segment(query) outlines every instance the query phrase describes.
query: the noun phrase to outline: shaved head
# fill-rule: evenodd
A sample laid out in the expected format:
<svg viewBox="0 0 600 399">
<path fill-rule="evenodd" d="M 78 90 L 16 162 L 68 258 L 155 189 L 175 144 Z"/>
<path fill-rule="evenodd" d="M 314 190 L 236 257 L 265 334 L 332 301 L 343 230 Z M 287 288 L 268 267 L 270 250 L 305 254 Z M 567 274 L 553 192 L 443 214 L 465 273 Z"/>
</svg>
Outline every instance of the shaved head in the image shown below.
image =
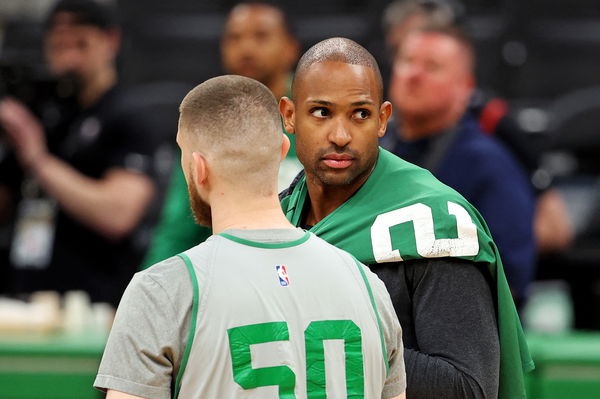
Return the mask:
<svg viewBox="0 0 600 399">
<path fill-rule="evenodd" d="M 207 80 L 189 92 L 181 103 L 179 124 L 178 141 L 182 149 L 182 157 L 197 151 L 206 158 L 217 176 L 226 182 L 263 191 L 276 186 L 283 137 L 276 99 L 268 88 L 254 79 L 233 75 L 226 75 Z"/>
<path fill-rule="evenodd" d="M 298 83 L 309 68 L 314 64 L 328 62 L 340 62 L 352 65 L 359 65 L 373 69 L 377 82 L 377 87 L 380 103 L 383 103 L 383 83 L 380 71 L 377 63 L 373 56 L 363 47 L 357 43 L 347 38 L 336 37 L 324 40 L 311 47 L 301 58 L 298 63 L 292 86 L 292 96 L 296 92 Z"/>
</svg>

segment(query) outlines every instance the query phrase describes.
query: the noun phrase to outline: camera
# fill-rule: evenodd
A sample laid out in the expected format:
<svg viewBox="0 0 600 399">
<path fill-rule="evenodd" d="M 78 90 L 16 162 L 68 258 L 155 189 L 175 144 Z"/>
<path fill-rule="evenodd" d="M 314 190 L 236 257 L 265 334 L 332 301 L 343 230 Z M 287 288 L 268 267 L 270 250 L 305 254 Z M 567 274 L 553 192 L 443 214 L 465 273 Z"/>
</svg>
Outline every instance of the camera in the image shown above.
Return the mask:
<svg viewBox="0 0 600 399">
<path fill-rule="evenodd" d="M 63 114 L 76 108 L 76 97 L 79 90 L 79 85 L 75 75 L 53 76 L 48 72 L 24 63 L 0 62 L 0 99 L 7 97 L 13 97 L 27 106 L 32 113 L 38 117 L 44 127 L 50 129 L 58 124 Z"/>
</svg>

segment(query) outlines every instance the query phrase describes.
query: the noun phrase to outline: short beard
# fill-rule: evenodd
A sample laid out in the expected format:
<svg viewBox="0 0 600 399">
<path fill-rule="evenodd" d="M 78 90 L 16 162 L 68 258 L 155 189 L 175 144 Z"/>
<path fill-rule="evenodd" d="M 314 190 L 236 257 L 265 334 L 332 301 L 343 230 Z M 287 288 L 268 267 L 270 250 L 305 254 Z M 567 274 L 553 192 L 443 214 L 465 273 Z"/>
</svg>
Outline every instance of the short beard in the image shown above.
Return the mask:
<svg viewBox="0 0 600 399">
<path fill-rule="evenodd" d="M 190 205 L 195 222 L 200 225 L 212 228 L 212 219 L 211 208 L 209 204 L 201 198 L 196 188 L 189 184 L 188 189 L 189 197 L 190 201 Z"/>
</svg>

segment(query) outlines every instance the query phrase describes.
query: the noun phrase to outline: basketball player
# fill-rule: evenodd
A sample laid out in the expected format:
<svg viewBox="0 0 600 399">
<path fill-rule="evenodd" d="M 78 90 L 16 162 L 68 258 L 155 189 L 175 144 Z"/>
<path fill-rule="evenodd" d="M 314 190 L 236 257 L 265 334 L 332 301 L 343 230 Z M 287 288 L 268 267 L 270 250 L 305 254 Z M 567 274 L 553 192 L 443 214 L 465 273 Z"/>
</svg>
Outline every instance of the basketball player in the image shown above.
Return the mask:
<svg viewBox="0 0 600 399">
<path fill-rule="evenodd" d="M 137 274 L 128 287 L 119 307 L 95 384 L 99 388 L 108 391 L 107 398 L 310 398 L 315 397 L 404 398 L 405 378 L 401 330 L 385 287 L 377 277 L 350 255 L 334 247 L 312 234 L 296 228 L 284 217 L 277 196 L 278 163 L 286 154 L 290 144 L 282 133 L 276 100 L 267 87 L 249 78 L 231 75 L 210 79 L 192 90 L 182 101 L 177 141 L 182 151 L 182 166 L 188 185 L 192 210 L 198 222 L 212 227 L 214 234 L 205 242 Z"/>
</svg>

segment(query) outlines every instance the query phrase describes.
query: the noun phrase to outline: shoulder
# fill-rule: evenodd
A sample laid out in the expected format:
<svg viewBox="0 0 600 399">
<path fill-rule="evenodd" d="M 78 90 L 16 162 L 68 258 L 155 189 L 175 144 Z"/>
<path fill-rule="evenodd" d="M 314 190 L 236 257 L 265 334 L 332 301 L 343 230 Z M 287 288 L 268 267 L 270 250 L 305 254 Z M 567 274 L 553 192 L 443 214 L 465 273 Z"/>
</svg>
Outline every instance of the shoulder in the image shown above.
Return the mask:
<svg viewBox="0 0 600 399">
<path fill-rule="evenodd" d="M 487 267 L 483 264 L 471 260 L 450 257 L 438 258 L 423 259 L 406 262 L 404 266 L 406 279 L 415 289 L 426 281 L 434 281 L 442 287 L 449 287 L 455 284 L 459 287 L 479 287 L 479 290 L 489 291 L 491 275 Z"/>
<path fill-rule="evenodd" d="M 96 116 L 102 123 L 106 131 L 115 136 L 115 140 L 122 142 L 133 148 L 154 148 L 163 143 L 168 143 L 171 139 L 165 130 L 168 119 L 158 104 L 153 107 L 139 105 L 140 101 L 130 94 L 131 90 L 116 86 L 109 90 L 102 98 L 96 110 Z"/>
<path fill-rule="evenodd" d="M 185 251 L 178 255 L 173 256 L 155 264 L 142 271 L 135 274 L 136 285 L 159 287 L 170 296 L 190 293 L 190 299 L 192 291 L 190 272 L 188 264 L 194 269 L 194 273 L 203 272 L 206 268 L 210 267 L 210 259 L 213 249 L 218 245 L 220 236 L 212 235 L 203 242 Z"/>
<path fill-rule="evenodd" d="M 442 210 L 441 218 L 447 211 L 449 201 L 460 205 L 470 211 L 472 207 L 461 194 L 449 186 L 443 183 L 427 170 L 410 163 L 382 149 L 381 154 L 381 160 L 384 164 L 380 175 L 374 177 L 381 181 L 375 185 L 377 193 L 384 201 L 394 205 L 396 210 L 409 208 L 405 212 L 417 212 L 416 206 L 424 205 L 429 208 Z"/>
<path fill-rule="evenodd" d="M 368 179 L 373 180 L 375 189 L 378 195 L 382 195 L 387 196 L 386 192 L 393 196 L 394 200 L 399 203 L 406 202 L 418 202 L 427 198 L 445 198 L 462 197 L 457 192 L 437 179 L 430 171 L 406 161 L 384 149 L 380 149 L 380 155 L 378 159 L 378 164 L 374 172 Z M 410 186 L 410 190 L 405 189 Z"/>
<path fill-rule="evenodd" d="M 135 277 L 141 280 L 150 281 L 154 281 L 159 284 L 168 284 L 172 279 L 177 277 L 183 271 L 185 271 L 184 261 L 178 256 L 173 256 L 160 262 L 159 262 L 144 270 L 136 273 Z"/>
<path fill-rule="evenodd" d="M 476 161 L 478 165 L 488 165 L 491 169 L 500 170 L 499 165 L 518 168 L 518 162 L 505 145 L 496 138 L 483 133 L 475 121 L 469 119 L 461 123 L 461 134 L 457 142 L 458 145 L 454 147 L 456 151 L 471 160 Z"/>
<path fill-rule="evenodd" d="M 136 319 L 143 315 L 158 320 L 167 320 L 174 325 L 180 325 L 189 315 L 194 295 L 194 283 L 183 259 L 178 256 L 174 256 L 155 264 L 144 270 L 135 274 L 122 297 L 117 313 L 123 313 L 123 317 Z"/>
<path fill-rule="evenodd" d="M 177 256 L 173 256 L 150 267 L 142 271 L 135 274 L 127 290 L 134 296 L 158 299 L 158 298 L 167 299 L 175 306 L 180 302 L 181 298 L 186 298 L 188 292 L 191 299 L 192 289 L 189 274 L 182 259 Z"/>
<path fill-rule="evenodd" d="M 337 266 L 344 265 L 345 268 L 349 270 L 358 277 L 360 270 L 370 270 L 360 263 L 351 253 L 332 244 L 312 232 L 309 232 L 310 236 L 309 242 L 312 246 L 306 250 L 310 251 L 311 256 L 315 256 L 324 261 L 330 264 L 334 264 Z"/>
</svg>

